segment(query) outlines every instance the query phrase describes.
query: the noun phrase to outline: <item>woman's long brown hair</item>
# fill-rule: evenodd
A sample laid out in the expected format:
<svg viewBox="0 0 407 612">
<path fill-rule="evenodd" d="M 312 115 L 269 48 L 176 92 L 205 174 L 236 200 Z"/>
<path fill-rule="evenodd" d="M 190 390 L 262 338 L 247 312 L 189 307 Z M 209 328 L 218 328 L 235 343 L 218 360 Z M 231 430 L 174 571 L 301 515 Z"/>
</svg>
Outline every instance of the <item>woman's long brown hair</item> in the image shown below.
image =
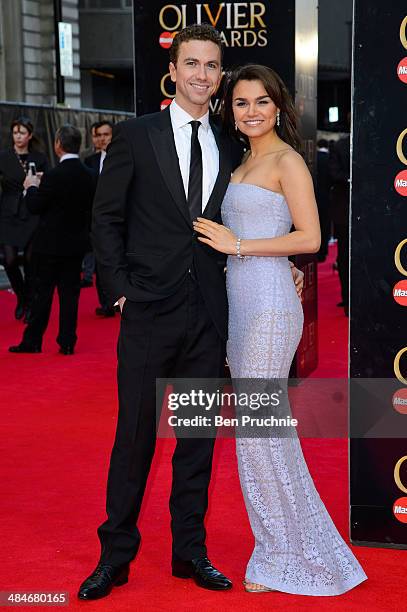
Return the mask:
<svg viewBox="0 0 407 612">
<path fill-rule="evenodd" d="M 230 135 L 244 139 L 246 144 L 250 144 L 248 138 L 240 132 L 236 133 L 233 111 L 233 92 L 237 83 L 242 80 L 252 81 L 257 80 L 262 83 L 267 93 L 280 110 L 280 126 L 275 126 L 276 132 L 281 139 L 298 151 L 301 151 L 301 138 L 299 134 L 297 126 L 298 120 L 294 104 L 290 94 L 287 88 L 282 80 L 276 72 L 267 66 L 254 64 L 248 64 L 237 68 L 226 75 L 223 97 L 221 107 L 221 115 L 224 126 Z"/>
</svg>

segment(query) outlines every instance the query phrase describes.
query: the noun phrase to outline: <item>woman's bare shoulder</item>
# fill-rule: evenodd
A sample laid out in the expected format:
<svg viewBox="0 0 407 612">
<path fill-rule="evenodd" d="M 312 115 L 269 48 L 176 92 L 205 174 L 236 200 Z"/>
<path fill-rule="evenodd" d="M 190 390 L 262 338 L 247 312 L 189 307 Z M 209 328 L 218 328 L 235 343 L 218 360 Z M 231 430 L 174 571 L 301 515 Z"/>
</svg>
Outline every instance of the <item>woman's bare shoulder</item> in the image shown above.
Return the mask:
<svg viewBox="0 0 407 612">
<path fill-rule="evenodd" d="M 279 171 L 283 174 L 287 172 L 298 171 L 308 171 L 308 169 L 302 155 L 292 148 L 282 151 L 277 161 Z"/>
</svg>

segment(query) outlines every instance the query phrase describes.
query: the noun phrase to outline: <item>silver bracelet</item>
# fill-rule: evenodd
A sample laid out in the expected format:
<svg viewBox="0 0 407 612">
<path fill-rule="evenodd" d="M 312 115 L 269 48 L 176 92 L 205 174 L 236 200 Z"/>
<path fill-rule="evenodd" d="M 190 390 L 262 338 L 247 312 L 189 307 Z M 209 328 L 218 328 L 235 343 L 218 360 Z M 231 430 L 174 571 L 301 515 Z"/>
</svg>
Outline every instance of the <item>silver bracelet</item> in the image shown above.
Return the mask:
<svg viewBox="0 0 407 612">
<path fill-rule="evenodd" d="M 241 238 L 239 237 L 236 242 L 236 252 L 237 258 L 243 260 L 245 256 L 241 254 L 240 250 L 241 248 Z"/>
</svg>

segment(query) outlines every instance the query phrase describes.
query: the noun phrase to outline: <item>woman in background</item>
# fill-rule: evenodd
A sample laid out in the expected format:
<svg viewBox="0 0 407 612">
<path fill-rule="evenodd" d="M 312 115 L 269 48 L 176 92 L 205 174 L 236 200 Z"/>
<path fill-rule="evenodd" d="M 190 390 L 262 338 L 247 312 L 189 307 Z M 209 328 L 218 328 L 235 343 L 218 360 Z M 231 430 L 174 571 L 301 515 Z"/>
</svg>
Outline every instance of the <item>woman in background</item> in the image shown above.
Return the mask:
<svg viewBox="0 0 407 612">
<path fill-rule="evenodd" d="M 4 266 L 12 288 L 17 298 L 17 304 L 15 310 L 15 319 L 27 318 L 32 288 L 31 251 L 31 241 L 38 222 L 38 216 L 30 213 L 25 205 L 23 184 L 31 164 L 35 164 L 36 173 L 44 173 L 48 167 L 48 162 L 44 153 L 38 151 L 38 142 L 35 136 L 32 122 L 26 117 L 20 117 L 11 123 L 12 147 L 0 152 L 0 181 L 1 185 L 0 208 L 0 241 L 4 254 Z M 24 277 L 18 265 L 18 252 L 23 250 L 23 257 Z"/>
</svg>

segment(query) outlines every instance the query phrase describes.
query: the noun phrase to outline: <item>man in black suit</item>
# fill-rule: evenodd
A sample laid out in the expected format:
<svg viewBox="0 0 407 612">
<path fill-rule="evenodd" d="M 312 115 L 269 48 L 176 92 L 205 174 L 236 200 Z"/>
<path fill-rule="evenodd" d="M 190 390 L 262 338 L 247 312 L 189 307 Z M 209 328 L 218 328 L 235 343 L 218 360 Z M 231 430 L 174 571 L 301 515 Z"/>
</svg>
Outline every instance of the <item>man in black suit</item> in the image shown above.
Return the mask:
<svg viewBox="0 0 407 612">
<path fill-rule="evenodd" d="M 117 125 L 99 181 L 93 209 L 93 242 L 100 273 L 111 304 L 118 301 L 122 310 L 118 355 L 119 418 L 109 472 L 107 494 L 107 519 L 98 529 L 101 546 L 101 557 L 97 568 L 82 584 L 78 594 L 81 599 L 95 599 L 108 595 L 113 587 L 127 583 L 130 561 L 136 556 L 141 537 L 136 525 L 155 447 L 156 429 L 155 378 L 220 378 L 223 371 L 227 325 L 227 302 L 224 276 L 218 253 L 197 240 L 192 223 L 199 215 L 221 223 L 220 208 L 233 169 L 231 143 L 227 136 L 218 132 L 209 116 L 209 100 L 221 81 L 221 35 L 207 24 L 187 27 L 175 36 L 170 53 L 171 78 L 176 84 L 176 98 L 165 111 L 132 119 Z M 170 501 L 172 539 L 172 574 L 180 578 L 193 578 L 200 587 L 217 590 L 231 589 L 231 581 L 213 567 L 207 556 L 204 521 L 207 508 L 214 439 L 178 438 L 173 458 L 173 480 Z"/>
<path fill-rule="evenodd" d="M 80 281 L 81 265 L 84 254 L 89 247 L 89 234 L 91 210 L 96 184 L 96 175 L 81 163 L 78 156 L 81 140 L 80 130 L 70 125 L 64 125 L 56 131 L 54 149 L 60 161 L 57 167 L 44 174 L 41 180 L 36 176 L 28 175 L 24 184 L 26 191 L 26 205 L 32 213 L 40 215 L 39 225 L 33 240 L 33 251 L 35 278 L 35 289 L 30 320 L 19 345 L 10 347 L 10 352 L 19 353 L 36 353 L 41 352 L 42 339 L 49 320 L 55 286 L 58 291 L 60 305 L 59 330 L 57 341 L 60 346 L 60 352 L 66 355 L 73 354 L 77 338 L 76 334 Z"/>
<path fill-rule="evenodd" d="M 98 150 L 84 159 L 85 164 L 100 174 L 102 170 L 107 148 L 112 139 L 113 125 L 110 121 L 100 121 L 95 126 L 95 136 L 98 140 Z"/>
<path fill-rule="evenodd" d="M 109 121 L 101 121 L 95 126 L 95 131 L 98 141 L 100 147 L 99 151 L 85 158 L 84 163 L 89 167 L 96 171 L 98 175 L 101 173 L 106 155 L 106 150 L 112 139 L 113 124 Z M 96 275 L 96 287 L 100 306 L 95 309 L 95 313 L 99 316 L 104 317 L 110 317 L 115 316 L 115 309 L 109 304 L 108 297 L 103 287 L 98 270 L 97 263 L 95 267 Z"/>
<path fill-rule="evenodd" d="M 341 287 L 341 295 L 342 299 L 337 306 L 343 306 L 345 316 L 349 316 L 349 204 L 350 182 L 350 136 L 346 136 L 338 141 L 332 149 L 329 159 L 329 173 L 332 184 L 330 193 L 331 215 L 334 225 L 334 230 L 337 241 L 337 258 L 338 270 Z"/>
<path fill-rule="evenodd" d="M 93 251 L 90 251 L 85 254 L 82 265 L 82 279 L 80 284 L 81 288 L 88 288 L 93 286 L 93 275 L 95 272 L 95 260 Z M 85 163 L 85 160 L 101 150 L 99 134 L 97 136 L 96 130 L 100 123 L 99 121 L 92 123 L 90 128 L 92 141 L 92 146 L 84 150 L 80 154 L 80 160 Z"/>
<path fill-rule="evenodd" d="M 331 231 L 331 221 L 329 209 L 329 199 L 330 181 L 328 165 L 329 157 L 328 141 L 324 139 L 320 139 L 317 143 L 317 165 L 316 188 L 316 197 L 321 229 L 321 246 L 317 256 L 319 262 L 324 262 L 328 254 L 328 248 Z"/>
</svg>

